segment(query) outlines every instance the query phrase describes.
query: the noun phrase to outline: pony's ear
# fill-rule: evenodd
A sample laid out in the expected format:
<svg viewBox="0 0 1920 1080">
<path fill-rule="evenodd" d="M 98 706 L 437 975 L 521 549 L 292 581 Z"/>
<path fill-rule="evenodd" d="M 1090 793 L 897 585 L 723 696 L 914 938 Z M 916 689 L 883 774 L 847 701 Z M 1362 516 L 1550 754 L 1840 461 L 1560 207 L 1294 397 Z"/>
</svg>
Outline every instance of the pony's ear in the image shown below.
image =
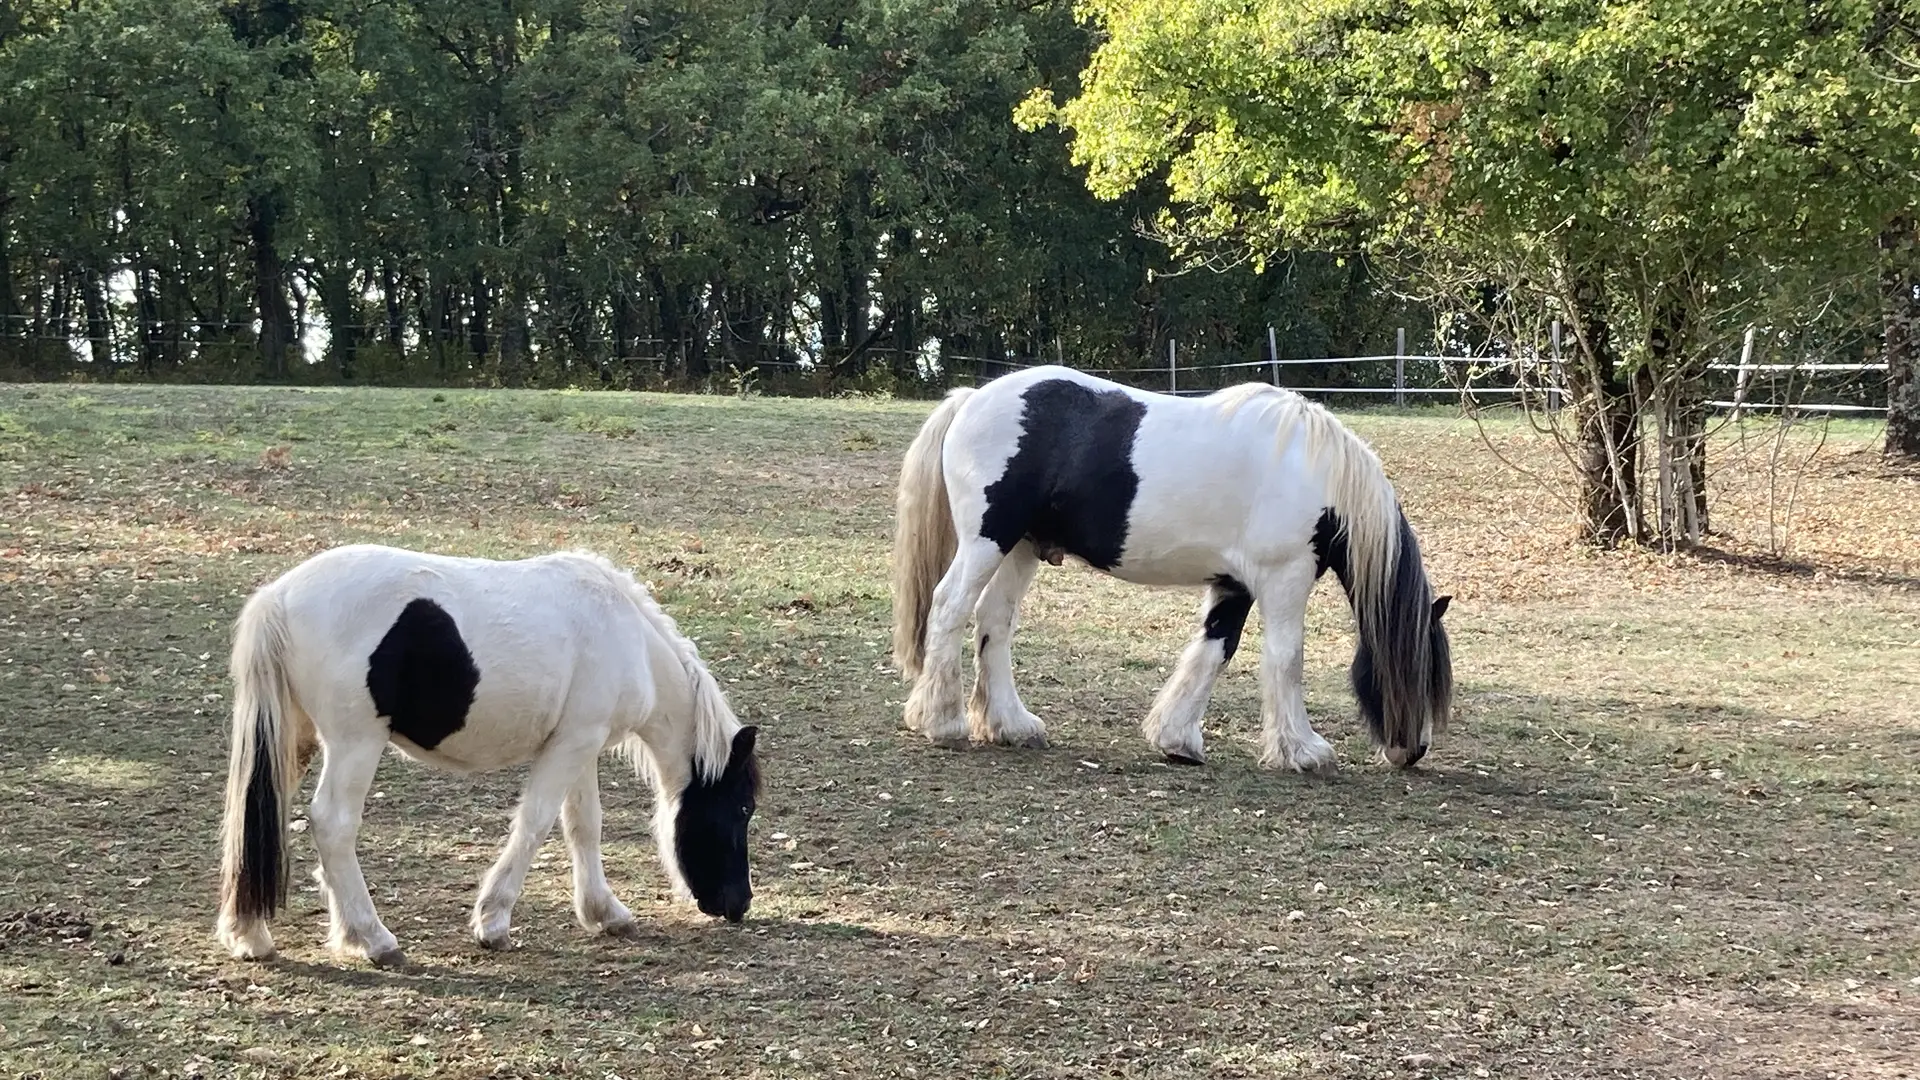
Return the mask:
<svg viewBox="0 0 1920 1080">
<path fill-rule="evenodd" d="M 739 729 L 733 738 L 731 747 L 732 755 L 731 760 L 739 760 L 752 753 L 756 742 L 757 727 L 749 725 Z"/>
<path fill-rule="evenodd" d="M 1436 622 L 1440 621 L 1448 608 L 1451 598 L 1451 594 L 1444 594 L 1435 599 L 1432 606 L 1431 621 Z"/>
</svg>

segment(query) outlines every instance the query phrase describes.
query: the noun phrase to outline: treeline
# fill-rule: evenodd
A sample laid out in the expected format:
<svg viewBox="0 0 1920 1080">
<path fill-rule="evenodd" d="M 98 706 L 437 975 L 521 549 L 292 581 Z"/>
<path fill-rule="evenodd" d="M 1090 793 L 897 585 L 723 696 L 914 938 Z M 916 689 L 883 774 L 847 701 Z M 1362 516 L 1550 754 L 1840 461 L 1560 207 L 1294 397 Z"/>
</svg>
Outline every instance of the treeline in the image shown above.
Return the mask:
<svg viewBox="0 0 1920 1080">
<path fill-rule="evenodd" d="M 1109 202 L 1091 197 L 1057 133 L 1019 131 L 1010 114 L 1035 88 L 1073 88 L 1093 46 L 1067 0 L 676 0 L 664 2 L 593 0 L 14 0 L 0 9 L 0 371 L 45 375 L 78 369 L 103 377 L 649 385 L 706 384 L 744 369 L 805 372 L 817 384 L 899 386 L 981 363 L 1059 358 L 1094 368 L 1163 362 L 1169 336 L 1190 356 L 1255 360 L 1274 325 L 1283 356 L 1379 351 L 1420 316 L 1376 293 L 1361 261 L 1306 254 L 1264 267 L 1178 273 L 1165 246 L 1145 235 L 1164 199 L 1149 189 Z"/>
</svg>

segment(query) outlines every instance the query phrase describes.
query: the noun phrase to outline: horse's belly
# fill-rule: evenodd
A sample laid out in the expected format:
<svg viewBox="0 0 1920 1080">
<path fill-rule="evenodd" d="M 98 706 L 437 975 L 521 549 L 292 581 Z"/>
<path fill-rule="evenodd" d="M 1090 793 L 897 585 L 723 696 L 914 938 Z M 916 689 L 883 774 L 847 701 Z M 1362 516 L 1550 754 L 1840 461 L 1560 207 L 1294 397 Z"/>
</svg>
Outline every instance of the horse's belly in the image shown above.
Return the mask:
<svg viewBox="0 0 1920 1080">
<path fill-rule="evenodd" d="M 1228 573 L 1222 551 L 1217 548 L 1182 545 L 1177 547 L 1136 549 L 1130 544 L 1121 562 L 1109 571 L 1113 576 L 1131 583 L 1146 586 L 1192 586 L 1206 583 L 1217 576 Z"/>
<path fill-rule="evenodd" d="M 490 703 L 483 695 L 468 713 L 464 724 L 430 748 L 423 748 L 396 734 L 391 741 L 408 756 L 436 766 L 463 771 L 490 771 L 525 764 L 535 758 L 556 729 L 555 709 L 553 705 L 535 700 Z"/>
</svg>

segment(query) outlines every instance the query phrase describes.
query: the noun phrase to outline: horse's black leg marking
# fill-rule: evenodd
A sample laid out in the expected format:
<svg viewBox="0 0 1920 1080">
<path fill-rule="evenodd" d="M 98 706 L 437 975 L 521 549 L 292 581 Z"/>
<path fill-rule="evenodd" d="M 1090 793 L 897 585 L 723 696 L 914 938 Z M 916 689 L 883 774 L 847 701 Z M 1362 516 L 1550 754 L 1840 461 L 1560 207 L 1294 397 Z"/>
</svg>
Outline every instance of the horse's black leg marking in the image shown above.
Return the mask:
<svg viewBox="0 0 1920 1080">
<path fill-rule="evenodd" d="M 1209 641 L 1220 641 L 1222 649 L 1219 665 L 1223 667 L 1234 655 L 1239 645 L 1245 623 L 1253 604 L 1253 596 L 1242 584 L 1229 575 L 1222 574 L 1210 579 L 1209 603 L 1203 622 L 1203 637 Z M 1169 764 L 1200 766 L 1205 764 L 1202 759 L 1167 751 L 1164 755 Z"/>
<path fill-rule="evenodd" d="M 1131 460 L 1136 434 L 1147 405 L 1122 392 L 1097 390 L 1070 379 L 1047 379 L 1030 386 L 1023 394 L 1022 433 L 1016 450 L 999 479 L 985 489 L 987 503 L 980 534 L 1008 554 L 1022 539 L 1030 539 L 1039 557 L 1057 565 L 1064 554 L 1073 554 L 1098 569 L 1110 570 L 1119 564 L 1124 550 L 1130 511 L 1140 482 Z"/>
<path fill-rule="evenodd" d="M 463 727 L 479 680 L 479 672 L 451 616 L 435 602 L 422 598 L 409 602 L 369 658 L 367 684 L 378 714 L 387 719 L 392 733 L 428 751 Z"/>
<path fill-rule="evenodd" d="M 1252 594 L 1234 578 L 1223 574 L 1211 579 L 1216 598 L 1205 619 L 1205 637 L 1223 641 L 1222 665 L 1230 661 L 1237 651 L 1245 623 L 1253 604 Z"/>
</svg>

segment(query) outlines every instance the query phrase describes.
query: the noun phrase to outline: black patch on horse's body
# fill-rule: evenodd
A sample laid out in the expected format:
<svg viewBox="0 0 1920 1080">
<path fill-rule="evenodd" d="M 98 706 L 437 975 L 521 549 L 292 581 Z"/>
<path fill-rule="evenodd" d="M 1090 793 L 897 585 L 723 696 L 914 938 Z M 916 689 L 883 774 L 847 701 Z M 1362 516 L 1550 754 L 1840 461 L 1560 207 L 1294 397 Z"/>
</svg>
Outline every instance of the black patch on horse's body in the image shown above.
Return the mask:
<svg viewBox="0 0 1920 1080">
<path fill-rule="evenodd" d="M 760 771 L 754 749 L 758 729 L 745 725 L 734 736 L 727 766 L 719 778 L 709 782 L 696 775 L 683 793 L 675 821 L 675 853 L 681 872 L 702 913 L 741 922 L 753 896 L 748 872 L 747 825 L 755 811 L 761 786 Z"/>
<path fill-rule="evenodd" d="M 451 616 L 435 602 L 421 597 L 408 603 L 369 658 L 367 684 L 378 714 L 387 719 L 391 732 L 428 751 L 462 728 L 474 699 L 480 674 Z"/>
<path fill-rule="evenodd" d="M 1316 522 L 1311 541 L 1316 559 L 1316 579 L 1330 569 L 1334 571 L 1343 589 L 1351 596 L 1348 542 L 1343 523 L 1332 507 L 1323 509 Z"/>
<path fill-rule="evenodd" d="M 1223 641 L 1222 665 L 1233 658 L 1238 648 L 1245 623 L 1253 604 L 1253 596 L 1240 582 L 1228 575 L 1222 574 L 1214 577 L 1210 582 L 1217 595 L 1204 620 L 1205 638 Z"/>
<path fill-rule="evenodd" d="M 1000 478 L 984 490 L 987 503 L 980 534 L 1008 552 L 1023 539 L 1031 540 L 1039 556 L 1057 564 L 1061 553 L 1071 554 L 1100 570 L 1111 570 L 1120 563 L 1127 535 L 1129 515 L 1140 481 L 1130 459 L 1138 428 L 1147 405 L 1120 391 L 1100 391 L 1068 379 L 1048 379 L 1036 383 L 1023 393 L 1022 433 L 1016 451 Z"/>
</svg>

